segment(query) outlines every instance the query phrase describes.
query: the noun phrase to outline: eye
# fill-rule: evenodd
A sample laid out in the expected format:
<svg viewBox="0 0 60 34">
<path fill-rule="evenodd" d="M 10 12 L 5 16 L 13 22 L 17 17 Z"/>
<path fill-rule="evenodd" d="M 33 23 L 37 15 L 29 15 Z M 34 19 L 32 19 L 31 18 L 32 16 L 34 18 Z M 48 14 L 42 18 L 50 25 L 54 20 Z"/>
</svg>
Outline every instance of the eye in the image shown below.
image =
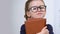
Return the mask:
<svg viewBox="0 0 60 34">
<path fill-rule="evenodd" d="M 35 12 L 36 12 L 38 8 L 36 7 L 38 6 L 34 6 L 30 8 L 30 11 Z"/>
<path fill-rule="evenodd" d="M 37 7 L 33 7 L 30 9 L 34 10 L 37 10 Z"/>
<path fill-rule="evenodd" d="M 40 6 L 40 9 L 45 9 L 47 7 L 45 6 Z"/>
</svg>

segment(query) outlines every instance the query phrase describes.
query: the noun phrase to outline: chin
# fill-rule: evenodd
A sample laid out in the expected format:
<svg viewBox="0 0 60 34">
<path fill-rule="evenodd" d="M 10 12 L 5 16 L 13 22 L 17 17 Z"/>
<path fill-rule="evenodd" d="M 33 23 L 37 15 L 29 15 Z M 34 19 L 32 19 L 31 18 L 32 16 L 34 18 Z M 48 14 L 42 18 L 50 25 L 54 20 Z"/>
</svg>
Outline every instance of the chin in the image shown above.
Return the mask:
<svg viewBox="0 0 60 34">
<path fill-rule="evenodd" d="M 42 17 L 33 17 L 36 18 L 44 18 Z"/>
<path fill-rule="evenodd" d="M 31 18 L 44 18 L 44 15 L 36 15 Z"/>
<path fill-rule="evenodd" d="M 43 18 L 45 16 L 41 15 L 37 15 L 36 19 L 37 18 Z"/>
</svg>

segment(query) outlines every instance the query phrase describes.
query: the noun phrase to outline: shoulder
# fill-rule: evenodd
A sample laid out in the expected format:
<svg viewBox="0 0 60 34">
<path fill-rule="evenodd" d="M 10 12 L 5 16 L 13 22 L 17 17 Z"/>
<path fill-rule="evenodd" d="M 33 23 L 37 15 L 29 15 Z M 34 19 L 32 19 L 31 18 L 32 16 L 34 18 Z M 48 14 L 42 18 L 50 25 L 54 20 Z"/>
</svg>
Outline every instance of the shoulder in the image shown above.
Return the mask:
<svg viewBox="0 0 60 34">
<path fill-rule="evenodd" d="M 47 25 L 47 29 L 48 29 L 50 34 L 55 34 L 53 33 L 53 29 L 52 25 L 48 24 Z"/>
<path fill-rule="evenodd" d="M 25 26 L 24 23 L 21 27 L 20 34 L 26 34 L 25 30 Z"/>
<path fill-rule="evenodd" d="M 48 30 L 51 30 L 52 32 L 53 28 L 52 25 L 48 24 L 47 25 Z"/>
<path fill-rule="evenodd" d="M 24 23 L 21 27 L 21 30 L 25 30 L 25 24 Z"/>
</svg>

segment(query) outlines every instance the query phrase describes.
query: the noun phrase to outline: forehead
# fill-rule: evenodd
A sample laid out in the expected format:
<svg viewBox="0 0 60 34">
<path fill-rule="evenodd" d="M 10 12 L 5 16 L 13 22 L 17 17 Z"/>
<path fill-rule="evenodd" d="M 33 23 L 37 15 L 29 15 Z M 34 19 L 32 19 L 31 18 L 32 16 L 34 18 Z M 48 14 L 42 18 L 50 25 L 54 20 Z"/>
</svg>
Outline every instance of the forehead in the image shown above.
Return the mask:
<svg viewBox="0 0 60 34">
<path fill-rule="evenodd" d="M 36 6 L 44 5 L 44 3 L 40 0 L 33 0 L 35 1 L 31 1 L 29 5 L 29 7 Z"/>
</svg>

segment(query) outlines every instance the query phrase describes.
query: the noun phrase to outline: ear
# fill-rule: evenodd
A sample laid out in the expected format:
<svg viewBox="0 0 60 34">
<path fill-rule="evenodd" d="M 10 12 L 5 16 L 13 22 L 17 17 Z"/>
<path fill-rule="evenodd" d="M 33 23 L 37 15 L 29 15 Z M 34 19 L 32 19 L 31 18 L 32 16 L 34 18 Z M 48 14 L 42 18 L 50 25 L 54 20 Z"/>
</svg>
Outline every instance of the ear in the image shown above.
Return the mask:
<svg viewBox="0 0 60 34">
<path fill-rule="evenodd" d="M 29 13 L 27 10 L 27 16 L 30 17 L 31 17 L 30 11 Z"/>
</svg>

